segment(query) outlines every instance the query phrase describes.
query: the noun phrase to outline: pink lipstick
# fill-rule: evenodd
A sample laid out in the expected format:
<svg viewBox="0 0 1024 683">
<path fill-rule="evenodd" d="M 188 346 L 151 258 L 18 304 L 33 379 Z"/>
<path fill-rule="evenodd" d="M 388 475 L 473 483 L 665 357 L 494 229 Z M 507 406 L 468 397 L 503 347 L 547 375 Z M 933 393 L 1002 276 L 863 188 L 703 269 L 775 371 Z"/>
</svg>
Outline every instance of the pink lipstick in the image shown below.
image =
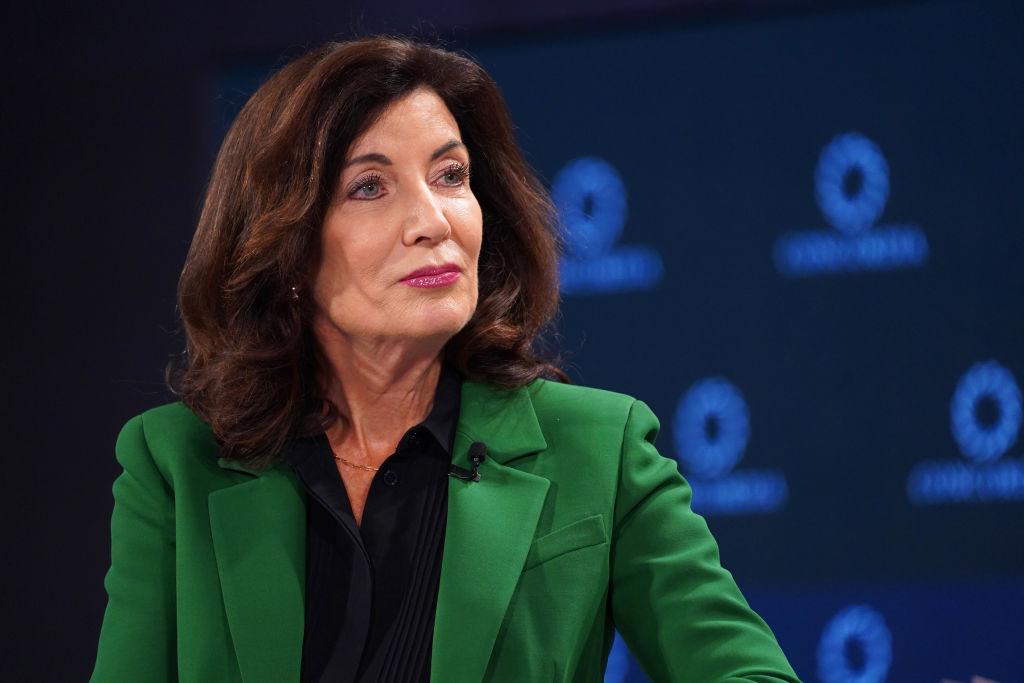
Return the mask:
<svg viewBox="0 0 1024 683">
<path fill-rule="evenodd" d="M 401 280 L 402 283 L 413 287 L 431 289 L 445 287 L 455 283 L 461 277 L 461 270 L 456 264 L 446 264 L 439 266 L 433 266 L 417 269 Z"/>
</svg>

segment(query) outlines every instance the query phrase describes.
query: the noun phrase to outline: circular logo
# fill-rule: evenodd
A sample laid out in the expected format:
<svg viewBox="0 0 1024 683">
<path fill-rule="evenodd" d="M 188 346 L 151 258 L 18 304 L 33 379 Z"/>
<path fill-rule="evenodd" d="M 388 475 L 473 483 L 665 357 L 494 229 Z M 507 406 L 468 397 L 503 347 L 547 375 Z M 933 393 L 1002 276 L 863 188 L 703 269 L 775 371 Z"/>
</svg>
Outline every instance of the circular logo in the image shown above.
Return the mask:
<svg viewBox="0 0 1024 683">
<path fill-rule="evenodd" d="M 851 235 L 871 227 L 881 215 L 888 197 L 889 189 L 889 171 L 883 155 L 876 144 L 859 133 L 851 132 L 834 137 L 821 152 L 815 174 L 816 199 L 825 217 L 836 229 Z"/>
<path fill-rule="evenodd" d="M 854 605 L 845 608 L 835 615 L 827 625 L 820 639 L 817 652 L 819 678 L 825 683 L 883 683 L 892 660 L 891 635 L 881 615 L 867 605 Z"/>
<path fill-rule="evenodd" d="M 713 377 L 699 381 L 690 387 L 680 400 L 674 413 L 673 428 L 676 450 L 692 474 L 700 478 L 713 478 L 729 472 L 741 458 L 749 438 L 749 416 L 747 406 L 739 390 L 725 378 Z"/>
<path fill-rule="evenodd" d="M 552 199 L 557 208 L 569 250 L 580 257 L 589 258 L 610 251 L 617 241 L 626 222 L 627 207 L 625 186 L 615 168 L 600 158 L 584 157 L 569 162 L 556 176 L 551 189 Z"/>
<path fill-rule="evenodd" d="M 986 462 L 997 459 L 1007 451 L 1016 439 L 1022 422 L 1022 396 L 1012 374 L 1004 367 L 993 361 L 974 364 L 959 380 L 951 401 L 951 430 L 964 455 L 978 462 Z M 995 414 L 986 419 L 981 413 L 986 407 Z"/>
</svg>

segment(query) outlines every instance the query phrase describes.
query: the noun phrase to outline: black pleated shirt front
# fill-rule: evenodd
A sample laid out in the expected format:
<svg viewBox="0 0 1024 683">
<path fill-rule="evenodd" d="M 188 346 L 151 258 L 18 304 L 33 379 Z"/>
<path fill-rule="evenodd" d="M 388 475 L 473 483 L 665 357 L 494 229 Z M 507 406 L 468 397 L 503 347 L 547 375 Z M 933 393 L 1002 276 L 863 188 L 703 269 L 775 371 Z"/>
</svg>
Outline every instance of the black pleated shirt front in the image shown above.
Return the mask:
<svg viewBox="0 0 1024 683">
<path fill-rule="evenodd" d="M 348 496 L 326 436 L 291 441 L 284 455 L 307 492 L 307 559 L 305 632 L 302 656 L 301 683 L 398 682 L 429 681 L 430 658 L 447 514 L 448 473 L 460 404 L 461 376 L 447 367 L 442 371 L 429 417 L 406 432 L 393 453 L 374 476 L 364 508 L 361 527 L 356 525 Z"/>
</svg>

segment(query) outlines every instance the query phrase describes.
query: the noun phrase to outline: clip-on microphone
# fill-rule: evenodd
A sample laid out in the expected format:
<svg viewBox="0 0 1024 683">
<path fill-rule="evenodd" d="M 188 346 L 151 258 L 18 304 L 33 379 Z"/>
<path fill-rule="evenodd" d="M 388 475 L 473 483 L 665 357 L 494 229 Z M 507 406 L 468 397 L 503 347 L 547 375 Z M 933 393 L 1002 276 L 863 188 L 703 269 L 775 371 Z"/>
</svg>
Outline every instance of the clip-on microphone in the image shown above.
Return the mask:
<svg viewBox="0 0 1024 683">
<path fill-rule="evenodd" d="M 451 465 L 449 475 L 460 480 L 478 482 L 482 479 L 478 470 L 480 465 L 486 457 L 487 453 L 487 446 L 482 442 L 478 441 L 472 443 L 469 448 L 469 457 L 473 464 L 472 471 L 455 465 Z"/>
</svg>

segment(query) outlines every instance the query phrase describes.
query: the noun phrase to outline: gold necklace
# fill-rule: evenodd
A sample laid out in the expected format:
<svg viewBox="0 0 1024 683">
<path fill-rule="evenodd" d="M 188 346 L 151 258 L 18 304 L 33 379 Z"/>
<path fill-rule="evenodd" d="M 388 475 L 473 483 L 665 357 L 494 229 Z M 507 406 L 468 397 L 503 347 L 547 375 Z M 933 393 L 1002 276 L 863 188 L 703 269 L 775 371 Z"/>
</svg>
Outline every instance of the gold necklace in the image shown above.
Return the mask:
<svg viewBox="0 0 1024 683">
<path fill-rule="evenodd" d="M 353 468 L 365 471 L 379 471 L 380 467 L 375 467 L 359 464 L 346 459 L 336 454 L 334 456 L 335 459 L 343 464 Z"/>
</svg>

